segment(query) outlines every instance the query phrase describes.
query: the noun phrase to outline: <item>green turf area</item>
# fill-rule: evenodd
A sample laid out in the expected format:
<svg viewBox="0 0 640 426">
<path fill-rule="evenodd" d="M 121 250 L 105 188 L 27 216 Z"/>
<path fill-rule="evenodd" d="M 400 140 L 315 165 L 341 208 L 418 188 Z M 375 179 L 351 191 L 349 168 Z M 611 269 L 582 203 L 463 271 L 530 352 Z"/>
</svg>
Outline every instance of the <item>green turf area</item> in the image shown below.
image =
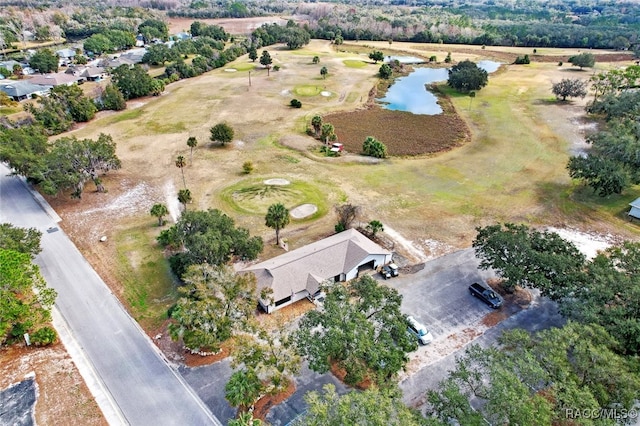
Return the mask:
<svg viewBox="0 0 640 426">
<path fill-rule="evenodd" d="M 314 204 L 318 207 L 317 213 L 303 220 L 312 220 L 323 216 L 327 213 L 328 205 L 326 197 L 315 184 L 302 181 L 293 181 L 288 185 L 268 185 L 263 182 L 268 178 L 249 178 L 224 189 L 221 194 L 222 200 L 232 209 L 241 213 L 261 216 L 265 215 L 270 205 L 277 203 L 282 203 L 290 210 L 302 204 Z"/>
<path fill-rule="evenodd" d="M 167 260 L 164 257 L 162 250 L 156 246 L 155 236 L 158 229 L 154 225 L 154 218 L 150 217 L 145 222 L 138 220 L 139 224 L 119 233 L 115 236 L 119 277 L 124 289 L 124 296 L 131 308 L 132 315 L 145 327 L 156 327 L 166 318 L 168 309 L 175 301 L 177 296 Z"/>
<path fill-rule="evenodd" d="M 350 68 L 363 68 L 367 66 L 368 64 L 367 62 L 359 60 L 348 59 L 344 59 L 346 60 L 343 60 L 344 65 Z"/>
<path fill-rule="evenodd" d="M 319 95 L 322 90 L 323 90 L 322 86 L 318 85 L 299 85 L 294 87 L 293 91 L 296 95 L 301 96 L 314 96 Z"/>
</svg>

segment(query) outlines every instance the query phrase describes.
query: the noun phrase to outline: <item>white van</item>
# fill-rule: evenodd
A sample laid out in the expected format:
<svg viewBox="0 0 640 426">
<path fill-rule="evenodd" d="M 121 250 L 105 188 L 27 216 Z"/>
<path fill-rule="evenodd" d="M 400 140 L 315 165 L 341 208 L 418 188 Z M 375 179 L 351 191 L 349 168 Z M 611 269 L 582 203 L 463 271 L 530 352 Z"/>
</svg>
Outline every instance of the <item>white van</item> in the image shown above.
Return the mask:
<svg viewBox="0 0 640 426">
<path fill-rule="evenodd" d="M 432 334 L 428 331 L 426 327 L 411 316 L 407 316 L 408 326 L 408 330 L 411 334 L 415 336 L 421 344 L 426 345 L 432 342 L 433 338 Z"/>
</svg>

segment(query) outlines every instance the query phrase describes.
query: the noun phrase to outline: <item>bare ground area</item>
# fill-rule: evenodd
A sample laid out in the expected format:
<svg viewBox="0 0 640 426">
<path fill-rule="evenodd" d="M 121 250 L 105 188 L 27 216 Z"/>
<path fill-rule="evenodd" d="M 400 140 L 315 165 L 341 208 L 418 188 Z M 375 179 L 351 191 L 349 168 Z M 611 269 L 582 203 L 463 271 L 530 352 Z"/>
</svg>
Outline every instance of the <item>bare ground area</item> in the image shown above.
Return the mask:
<svg viewBox="0 0 640 426">
<path fill-rule="evenodd" d="M 0 389 L 5 389 L 10 385 L 21 381 L 31 372 L 35 372 L 35 379 L 39 389 L 35 413 L 37 424 L 44 425 L 108 425 L 79 373 L 62 344 L 59 343 L 45 348 L 28 348 L 21 345 L 16 345 L 0 350 Z"/>
<path fill-rule="evenodd" d="M 269 24 L 276 23 L 280 25 L 285 25 L 289 19 L 296 19 L 293 17 L 284 16 L 286 17 L 262 17 L 240 18 L 201 19 L 186 18 L 178 17 L 171 17 L 167 18 L 169 27 L 169 33 L 174 34 L 185 31 L 188 31 L 192 22 L 197 21 L 205 23 L 208 25 L 217 25 L 223 27 L 225 31 L 231 34 L 249 34 L 264 24 Z"/>
</svg>

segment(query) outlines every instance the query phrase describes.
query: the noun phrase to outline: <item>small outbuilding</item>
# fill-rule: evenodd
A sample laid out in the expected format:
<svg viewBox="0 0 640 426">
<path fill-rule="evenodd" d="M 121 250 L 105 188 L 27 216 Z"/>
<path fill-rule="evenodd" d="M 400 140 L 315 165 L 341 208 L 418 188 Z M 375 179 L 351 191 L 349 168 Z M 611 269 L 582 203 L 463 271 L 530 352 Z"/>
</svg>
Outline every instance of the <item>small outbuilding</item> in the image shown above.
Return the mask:
<svg viewBox="0 0 640 426">
<path fill-rule="evenodd" d="M 629 204 L 631 207 L 630 211 L 628 212 L 628 216 L 635 218 L 640 219 L 640 198 L 637 198 L 637 199 L 630 203 Z"/>
<path fill-rule="evenodd" d="M 269 313 L 319 292 L 321 284 L 327 280 L 338 282 L 346 281 L 356 278 L 364 270 L 375 270 L 391 261 L 392 253 L 384 249 L 356 230 L 350 229 L 244 269 L 243 272 L 253 272 L 257 279 L 257 287 L 259 294 L 265 289 L 271 289 L 269 299 L 259 299 L 259 304 L 265 312 Z"/>
</svg>

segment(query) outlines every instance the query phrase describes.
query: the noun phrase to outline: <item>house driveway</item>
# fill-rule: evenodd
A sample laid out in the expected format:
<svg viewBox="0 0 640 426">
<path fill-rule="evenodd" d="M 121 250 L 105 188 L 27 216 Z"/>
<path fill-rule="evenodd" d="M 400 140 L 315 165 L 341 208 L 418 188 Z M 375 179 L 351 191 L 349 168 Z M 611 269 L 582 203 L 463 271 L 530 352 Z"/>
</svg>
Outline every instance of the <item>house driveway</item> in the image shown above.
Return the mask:
<svg viewBox="0 0 640 426">
<path fill-rule="evenodd" d="M 416 408 L 424 408 L 424 395 L 427 389 L 434 387 L 455 366 L 455 356 L 468 344 L 472 342 L 487 346 L 493 344 L 503 329 L 519 327 L 534 330 L 562 324 L 562 319 L 558 313 L 555 304 L 543 298 L 534 297 L 530 307 L 524 310 L 512 303 L 508 303 L 496 312 L 470 295 L 467 288 L 474 281 L 484 280 L 496 276 L 490 271 L 478 270 L 479 261 L 475 256 L 473 249 L 466 249 L 427 262 L 422 270 L 385 280 L 378 274 L 372 275 L 381 282 L 396 289 L 403 295 L 402 311 L 424 323 L 434 336 L 434 340 L 430 345 L 421 347 L 412 354 L 407 370 L 400 378 L 400 386 L 403 391 L 405 403 Z M 193 368 L 182 367 L 179 372 L 210 409 L 223 423 L 235 416 L 235 409 L 229 406 L 224 397 L 224 387 L 232 372 L 228 359 L 212 365 Z M 304 394 L 311 390 L 321 390 L 324 384 L 333 383 L 340 394 L 350 390 L 330 374 L 318 374 L 308 369 L 305 364 L 296 380 L 296 391 L 290 398 L 270 410 L 266 420 L 272 425 L 285 425 L 305 411 Z"/>
</svg>

